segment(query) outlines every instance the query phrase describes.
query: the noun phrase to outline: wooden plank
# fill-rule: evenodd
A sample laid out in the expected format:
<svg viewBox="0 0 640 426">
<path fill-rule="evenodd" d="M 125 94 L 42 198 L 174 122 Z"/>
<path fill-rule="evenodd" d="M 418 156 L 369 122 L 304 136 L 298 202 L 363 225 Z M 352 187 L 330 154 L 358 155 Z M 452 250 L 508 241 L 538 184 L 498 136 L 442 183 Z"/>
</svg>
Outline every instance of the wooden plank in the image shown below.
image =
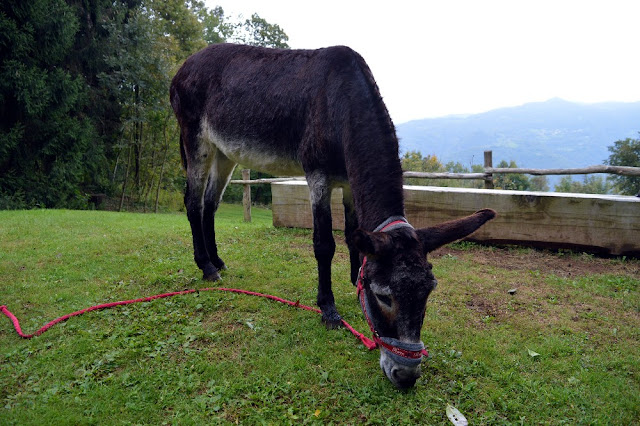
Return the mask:
<svg viewBox="0 0 640 426">
<path fill-rule="evenodd" d="M 545 248 L 571 248 L 589 252 L 617 255 L 640 255 L 640 197 L 556 193 L 419 186 L 405 186 L 405 207 L 408 220 L 416 227 L 425 227 L 470 214 L 477 210 L 488 207 L 498 211 L 498 217 L 470 236 L 470 240 L 487 243 L 528 245 Z M 272 183 L 274 226 L 299 227 L 312 228 L 308 190 L 305 182 Z M 334 229 L 344 229 L 343 214 L 340 191 L 334 191 L 332 198 L 332 212 L 334 220 Z"/>
<path fill-rule="evenodd" d="M 294 182 L 274 183 L 271 185 L 272 193 L 272 201 L 273 223 L 275 227 L 288 227 L 313 228 L 309 191 L 306 181 L 292 181 Z M 342 203 L 342 189 L 337 189 L 333 191 L 331 198 L 331 206 L 333 222 L 333 229 L 340 230 L 344 230 L 344 209 Z"/>
</svg>

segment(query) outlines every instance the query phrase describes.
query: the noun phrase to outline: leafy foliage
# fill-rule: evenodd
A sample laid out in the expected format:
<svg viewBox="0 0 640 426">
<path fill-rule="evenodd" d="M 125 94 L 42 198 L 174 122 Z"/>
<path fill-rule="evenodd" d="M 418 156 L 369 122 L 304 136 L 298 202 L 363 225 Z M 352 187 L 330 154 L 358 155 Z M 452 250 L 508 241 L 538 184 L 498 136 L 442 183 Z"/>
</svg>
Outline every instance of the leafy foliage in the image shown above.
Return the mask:
<svg viewBox="0 0 640 426">
<path fill-rule="evenodd" d="M 470 169 L 459 162 L 449 162 L 443 165 L 436 155 L 428 155 L 424 158 L 419 151 L 408 151 L 401 158 L 403 170 L 406 171 L 431 172 L 469 173 Z M 409 178 L 404 181 L 411 185 L 425 185 L 425 183 L 432 186 L 455 187 L 464 187 L 479 188 L 483 186 L 482 182 L 476 181 L 449 179 L 439 179 L 427 180 L 419 178 Z M 481 172 L 483 167 L 478 165 L 473 165 L 470 172 Z"/>
<path fill-rule="evenodd" d="M 555 184 L 555 191 L 559 192 L 576 193 L 601 194 L 610 194 L 613 190 L 613 185 L 606 180 L 603 176 L 593 175 L 588 175 L 584 177 L 582 182 L 573 180 L 571 176 L 564 176 L 556 186 Z"/>
<path fill-rule="evenodd" d="M 89 112 L 90 90 L 81 74 L 86 64 L 73 53 L 83 41 L 76 35 L 81 29 L 79 17 L 72 6 L 61 0 L 36 0 L 28 2 L 14 1 L 3 2 L 0 11 L 0 56 L 2 63 L 0 70 L 0 156 L 0 200 L 3 207 L 62 206 L 76 207 L 82 204 L 81 187 L 98 187 L 103 183 L 101 169 L 105 164 L 101 141 Z"/>
<path fill-rule="evenodd" d="M 613 146 L 607 147 L 611 153 L 608 159 L 605 163 L 610 165 L 623 166 L 640 167 L 640 138 L 636 139 L 629 138 L 616 141 Z M 610 178 L 615 184 L 621 194 L 636 195 L 640 195 L 640 177 L 626 176 L 614 176 Z"/>
<path fill-rule="evenodd" d="M 228 39 L 263 46 L 286 47 L 287 36 L 279 26 L 269 23 L 255 14 L 244 22 L 235 23 L 226 18 L 221 7 L 209 10 L 202 1 L 156 0 L 98 0 L 89 2 L 78 0 L 7 0 L 0 5 L 0 172 L 0 208 L 59 207 L 86 207 L 91 194 L 103 193 L 120 198 L 120 210 L 134 202 L 156 210 L 163 193 L 182 191 L 184 179 L 179 160 L 177 125 L 169 104 L 168 91 L 171 79 L 186 57 L 210 43 L 222 42 Z"/>
<path fill-rule="evenodd" d="M 529 178 L 522 174 L 494 174 L 494 184 L 496 189 L 515 190 L 530 190 L 530 185 Z M 518 168 L 516 162 L 512 160 L 509 162 L 503 160 L 495 167 L 500 168 Z"/>
<path fill-rule="evenodd" d="M 287 43 L 288 37 L 281 27 L 276 24 L 271 24 L 254 12 L 250 19 L 246 19 L 242 26 L 243 31 L 240 32 L 235 41 L 252 45 L 266 47 L 289 48 Z"/>
<path fill-rule="evenodd" d="M 459 162 L 449 162 L 444 166 L 435 155 L 428 155 L 424 158 L 421 153 L 417 151 L 408 151 L 403 155 L 402 160 L 403 170 L 408 171 L 431 172 L 468 173 L 482 173 L 485 168 L 481 165 L 472 165 L 471 170 Z M 538 176 L 531 178 L 521 174 L 496 174 L 494 177 L 494 184 L 497 189 L 548 191 L 548 184 L 545 176 Z M 428 184 L 434 186 L 457 187 L 480 188 L 484 187 L 483 183 L 477 180 L 473 181 L 466 180 L 446 179 L 439 179 L 435 180 L 430 180 Z M 497 167 L 502 168 L 518 168 L 517 164 L 513 161 L 509 162 L 502 160 Z M 408 184 L 425 185 L 425 179 L 409 178 L 405 180 Z"/>
</svg>

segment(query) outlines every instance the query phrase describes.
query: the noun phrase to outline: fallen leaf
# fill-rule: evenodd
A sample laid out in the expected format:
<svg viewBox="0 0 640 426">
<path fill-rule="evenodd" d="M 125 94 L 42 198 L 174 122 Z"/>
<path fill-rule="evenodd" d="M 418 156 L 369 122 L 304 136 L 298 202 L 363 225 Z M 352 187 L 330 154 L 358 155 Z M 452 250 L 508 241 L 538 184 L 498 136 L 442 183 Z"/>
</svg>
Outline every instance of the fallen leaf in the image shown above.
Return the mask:
<svg viewBox="0 0 640 426">
<path fill-rule="evenodd" d="M 453 406 L 447 403 L 446 410 L 446 414 L 450 421 L 456 426 L 465 426 L 469 424 L 467 420 L 462 413 Z"/>
<path fill-rule="evenodd" d="M 315 418 L 316 417 L 320 417 L 319 416 L 321 412 L 321 410 L 317 409 L 316 409 L 314 413 Z"/>
<path fill-rule="evenodd" d="M 531 350 L 527 348 L 528 354 L 533 358 L 540 356 L 540 354 Z"/>
</svg>

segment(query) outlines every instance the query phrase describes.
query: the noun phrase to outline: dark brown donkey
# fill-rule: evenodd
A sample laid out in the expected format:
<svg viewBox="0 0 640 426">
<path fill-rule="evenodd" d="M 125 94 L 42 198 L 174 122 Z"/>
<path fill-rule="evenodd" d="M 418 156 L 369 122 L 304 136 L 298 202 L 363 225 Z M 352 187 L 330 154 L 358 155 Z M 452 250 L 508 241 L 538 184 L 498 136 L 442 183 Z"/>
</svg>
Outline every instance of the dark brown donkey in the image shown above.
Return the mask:
<svg viewBox="0 0 640 426">
<path fill-rule="evenodd" d="M 195 261 L 207 280 L 218 280 L 225 265 L 218 255 L 214 223 L 215 213 L 232 172 L 237 164 L 281 176 L 305 174 L 309 186 L 313 218 L 313 247 L 318 266 L 318 284 L 317 303 L 322 312 L 322 320 L 329 327 L 338 326 L 342 320 L 335 307 L 331 284 L 331 264 L 335 249 L 330 206 L 331 191 L 338 187 L 343 188 L 345 213 L 345 235 L 350 254 L 352 283 L 356 283 L 363 256 L 368 257 L 362 272 L 363 299 L 372 328 L 389 345 L 381 350 L 380 364 L 387 377 L 398 387 L 411 387 L 420 375 L 421 356 L 403 356 L 402 351 L 415 354 L 423 347 L 420 336 L 428 296 L 437 284 L 425 255 L 439 246 L 467 236 L 496 215 L 492 210 L 482 210 L 468 217 L 425 229 L 414 229 L 404 220 L 403 179 L 395 129 L 371 72 L 362 57 L 348 47 L 333 47 L 316 50 L 280 50 L 228 44 L 210 46 L 189 57 L 173 79 L 170 92 L 172 105 L 181 129 L 181 154 L 187 173 L 185 204 L 192 231 Z"/>
</svg>

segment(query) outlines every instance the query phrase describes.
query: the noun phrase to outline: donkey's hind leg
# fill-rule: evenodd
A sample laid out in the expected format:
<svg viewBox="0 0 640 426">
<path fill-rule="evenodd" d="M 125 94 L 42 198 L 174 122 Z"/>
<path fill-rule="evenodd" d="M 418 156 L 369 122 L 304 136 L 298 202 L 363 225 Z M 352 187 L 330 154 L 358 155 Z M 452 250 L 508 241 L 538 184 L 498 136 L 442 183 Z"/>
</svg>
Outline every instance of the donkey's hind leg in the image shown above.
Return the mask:
<svg viewBox="0 0 640 426">
<path fill-rule="evenodd" d="M 360 257 L 359 252 L 353 241 L 353 236 L 354 232 L 358 227 L 358 222 L 355 210 L 353 198 L 350 187 L 345 185 L 342 189 L 343 193 L 343 200 L 345 223 L 345 239 L 349 250 L 350 260 L 350 280 L 355 287 L 360 266 Z"/>
<path fill-rule="evenodd" d="M 206 248 L 210 259 L 214 266 L 218 271 L 226 268 L 225 264 L 219 256 L 216 242 L 215 231 L 215 214 L 218 208 L 225 190 L 236 164 L 230 160 L 220 151 L 217 149 L 210 169 L 209 177 L 204 195 L 203 222 L 203 232 Z M 210 278 L 204 277 L 206 279 L 217 280 L 219 276 Z"/>
<path fill-rule="evenodd" d="M 197 265 L 203 272 L 203 279 L 214 281 L 220 279 L 219 270 L 225 266 L 218 256 L 215 240 L 214 221 L 214 216 L 224 189 L 234 167 L 233 163 L 216 148 L 211 142 L 200 137 L 199 131 L 196 127 L 183 126 L 181 130 L 182 152 L 187 172 L 187 182 L 185 194 L 185 205 L 192 232 L 194 251 L 194 259 Z"/>
<path fill-rule="evenodd" d="M 187 182 L 184 200 L 187 212 L 187 216 L 191 227 L 194 253 L 194 259 L 197 265 L 203 272 L 203 279 L 207 279 L 214 280 L 219 278 L 218 270 L 213 266 L 206 247 L 203 229 L 203 200 L 207 177 L 205 164 L 190 158 L 187 169 Z"/>
</svg>

